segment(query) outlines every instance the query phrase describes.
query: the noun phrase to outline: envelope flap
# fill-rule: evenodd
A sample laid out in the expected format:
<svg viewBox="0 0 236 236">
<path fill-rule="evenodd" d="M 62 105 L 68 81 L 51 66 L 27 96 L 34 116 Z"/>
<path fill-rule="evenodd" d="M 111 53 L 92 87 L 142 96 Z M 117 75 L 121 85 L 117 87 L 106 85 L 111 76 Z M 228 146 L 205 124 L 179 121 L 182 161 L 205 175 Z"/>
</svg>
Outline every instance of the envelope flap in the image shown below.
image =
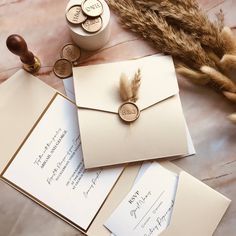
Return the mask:
<svg viewBox="0 0 236 236">
<path fill-rule="evenodd" d="M 142 77 L 139 92 L 139 97 L 137 104 L 141 110 L 174 95 L 178 93 L 178 86 L 176 78 L 175 70 L 172 58 L 169 56 L 157 56 L 151 56 L 140 59 L 106 64 L 94 65 L 74 68 L 73 71 L 76 99 L 77 106 L 88 108 L 112 112 L 117 112 L 122 102 L 119 95 L 119 82 L 121 73 L 125 73 L 131 80 L 135 73 L 140 67 Z"/>
<path fill-rule="evenodd" d="M 192 236 L 208 236 L 212 235 L 216 228 L 229 205 L 230 204 L 230 200 L 221 194 L 212 189 L 208 186 L 203 183 L 187 173 L 181 170 L 179 177 L 179 181 L 175 201 L 170 224 L 167 229 L 160 236 L 171 236 L 176 235 L 187 236 L 191 235 Z"/>
<path fill-rule="evenodd" d="M 33 76 L 29 74 L 23 70 L 20 70 L 5 82 L 0 85 L 0 131 L 1 148 L 0 149 L 0 174 L 8 162 L 12 157 L 17 149 L 21 144 L 34 124 L 35 123 L 54 95 L 56 91 L 52 88 L 51 88 Z"/>
</svg>

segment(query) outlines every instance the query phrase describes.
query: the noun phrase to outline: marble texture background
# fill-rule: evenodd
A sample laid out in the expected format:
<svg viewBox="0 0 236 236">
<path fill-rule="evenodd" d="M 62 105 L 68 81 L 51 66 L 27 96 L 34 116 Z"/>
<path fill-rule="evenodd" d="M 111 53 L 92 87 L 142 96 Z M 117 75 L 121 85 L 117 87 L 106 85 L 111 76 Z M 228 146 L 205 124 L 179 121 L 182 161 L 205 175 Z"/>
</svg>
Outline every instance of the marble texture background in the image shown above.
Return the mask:
<svg viewBox="0 0 236 236">
<path fill-rule="evenodd" d="M 221 193 L 232 199 L 232 204 L 221 222 L 214 235 L 219 236 L 225 235 L 232 236 L 236 235 L 236 150 L 235 145 L 236 137 L 236 126 L 231 124 L 226 118 L 228 114 L 236 112 L 236 107 L 220 95 L 204 87 L 198 87 L 179 77 L 180 94 L 186 119 L 196 148 L 197 155 L 176 161 L 175 163 Z M 58 1 L 54 0 L 0 0 L 0 83 L 7 79 L 17 71 L 21 66 L 19 59 L 8 51 L 5 45 L 6 38 L 11 34 L 16 33 L 24 36 L 30 49 L 41 59 L 42 67 L 36 76 L 59 91 L 64 92 L 62 81 L 55 76 L 52 71 L 52 66 L 59 57 L 60 50 L 63 45 L 71 41 L 64 16 L 64 11 L 67 1 L 63 0 Z M 32 201 L 0 181 L 0 236 L 76 236 L 82 235 L 81 233 Z M 129 32 L 122 29 L 118 22 L 117 17 L 112 14 L 111 22 L 112 26 L 112 35 L 110 40 L 104 48 L 95 52 L 82 51 L 80 62 L 82 65 L 95 64 L 139 57 L 157 52 L 145 42 Z M 211 18 L 215 18 L 215 14 L 221 9 L 225 12 L 225 23 L 234 30 L 236 26 L 236 0 L 199 0 L 200 4 L 208 13 Z"/>
</svg>

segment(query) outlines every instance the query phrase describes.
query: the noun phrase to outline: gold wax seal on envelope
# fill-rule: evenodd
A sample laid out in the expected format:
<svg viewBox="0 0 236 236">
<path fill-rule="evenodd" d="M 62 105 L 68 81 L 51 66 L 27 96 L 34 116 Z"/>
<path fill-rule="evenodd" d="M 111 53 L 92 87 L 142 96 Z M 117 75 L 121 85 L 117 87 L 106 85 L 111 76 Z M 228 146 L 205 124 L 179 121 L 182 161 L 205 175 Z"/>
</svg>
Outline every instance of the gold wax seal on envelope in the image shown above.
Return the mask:
<svg viewBox="0 0 236 236">
<path fill-rule="evenodd" d="M 122 73 L 120 77 L 120 96 L 124 103 L 119 107 L 118 112 L 119 116 L 121 120 L 128 123 L 133 122 L 139 118 L 140 112 L 139 108 L 138 107 L 135 103 L 138 99 L 138 93 L 141 82 L 141 72 L 139 68 L 130 82 L 126 74 Z"/>
<path fill-rule="evenodd" d="M 133 122 L 138 119 L 139 115 L 140 115 L 140 111 L 138 107 L 135 103 L 131 102 L 126 102 L 122 104 L 119 108 L 118 112 L 119 116 L 124 122 L 129 122 L 127 123 Z"/>
</svg>

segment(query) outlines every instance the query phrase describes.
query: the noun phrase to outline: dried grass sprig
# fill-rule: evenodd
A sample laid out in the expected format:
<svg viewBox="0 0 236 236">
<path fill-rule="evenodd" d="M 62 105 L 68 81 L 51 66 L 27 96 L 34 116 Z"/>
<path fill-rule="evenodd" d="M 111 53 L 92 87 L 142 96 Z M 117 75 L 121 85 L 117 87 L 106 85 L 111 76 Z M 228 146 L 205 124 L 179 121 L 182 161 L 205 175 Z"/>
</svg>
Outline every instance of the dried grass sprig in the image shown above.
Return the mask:
<svg viewBox="0 0 236 236">
<path fill-rule="evenodd" d="M 192 35 L 192 37 L 201 42 L 203 46 L 211 49 L 217 53 L 217 55 L 221 57 L 224 53 L 224 43 L 220 35 L 220 30 L 219 24 L 215 24 L 211 22 L 205 13 L 199 8 L 186 8 L 184 4 L 185 0 L 176 4 L 168 0 L 161 0 L 157 1 L 153 0 L 149 1 L 143 0 L 133 0 L 142 8 L 146 10 L 151 9 L 161 16 L 166 18 L 169 23 L 178 27 L 182 29 L 188 33 Z M 190 0 L 190 2 L 197 4 L 195 0 Z"/>
<path fill-rule="evenodd" d="M 230 115 L 229 114 L 228 118 L 232 123 L 236 124 L 236 113 L 234 113 Z"/>
<path fill-rule="evenodd" d="M 129 82 L 127 75 L 126 77 L 126 74 L 122 73 L 120 77 L 120 87 L 119 92 L 120 90 L 120 96 L 123 101 L 125 101 L 129 100 L 132 96 L 132 92 L 130 84 L 130 80 Z"/>
<path fill-rule="evenodd" d="M 229 54 L 236 55 L 236 39 L 231 29 L 230 28 L 225 26 L 221 32 L 221 37 L 224 43 L 225 47 L 225 54 Z"/>
<path fill-rule="evenodd" d="M 220 30 L 221 32 L 225 24 L 225 17 L 222 9 L 220 9 L 219 13 L 216 14 L 218 27 Z"/>
<path fill-rule="evenodd" d="M 136 102 L 138 100 L 138 96 L 139 88 L 141 84 L 141 72 L 139 68 L 138 70 L 135 74 L 134 77 L 131 82 L 132 98 L 130 99 L 134 102 Z"/>
<path fill-rule="evenodd" d="M 210 79 L 209 78 L 207 75 L 182 65 L 178 65 L 176 69 L 177 73 L 178 73 L 185 77 L 195 84 L 204 85 L 208 84 Z"/>
<path fill-rule="evenodd" d="M 130 81 L 128 78 L 126 74 L 122 73 L 120 77 L 120 96 L 123 101 L 129 101 L 136 102 L 138 99 L 138 94 L 141 83 L 141 71 L 139 68 L 136 73 L 134 75 L 132 80 Z"/>
<path fill-rule="evenodd" d="M 225 91 L 223 93 L 225 97 L 231 101 L 231 102 L 236 103 L 236 93 L 233 93 Z"/>
<path fill-rule="evenodd" d="M 198 3 L 196 1 L 192 0 L 170 0 L 168 1 L 176 5 L 178 4 L 183 6 L 185 9 L 189 9 L 188 10 L 192 8 L 193 9 L 198 9 L 199 7 Z M 153 2 L 158 3 L 162 2 L 162 0 L 151 0 Z M 148 2 L 149 1 L 150 3 L 150 0 L 143 0 L 144 1 Z"/>
<path fill-rule="evenodd" d="M 200 43 L 195 41 L 192 37 L 181 30 L 176 29 L 167 23 L 164 17 L 158 15 L 154 12 L 150 10 L 146 11 L 146 13 L 141 12 L 131 0 L 121 0 L 117 1 L 113 0 L 108 0 L 110 6 L 113 10 L 119 14 L 123 26 L 140 35 L 145 39 L 152 43 L 154 47 L 161 51 L 163 53 L 170 54 L 183 63 L 188 66 L 192 68 L 199 69 L 201 66 L 206 65 L 215 67 L 214 63 L 208 56 L 202 47 Z"/>
<path fill-rule="evenodd" d="M 207 66 L 203 66 L 201 69 L 202 72 L 209 76 L 212 81 L 217 85 L 218 85 L 219 89 L 224 91 L 234 92 L 232 93 L 236 92 L 236 85 L 227 77 L 220 72 L 216 70 L 213 68 Z"/>
<path fill-rule="evenodd" d="M 236 69 L 236 55 L 231 55 L 227 54 L 225 55 L 224 55 L 220 62 L 221 67 L 225 69 L 223 70 L 230 71 L 228 70 Z"/>
</svg>

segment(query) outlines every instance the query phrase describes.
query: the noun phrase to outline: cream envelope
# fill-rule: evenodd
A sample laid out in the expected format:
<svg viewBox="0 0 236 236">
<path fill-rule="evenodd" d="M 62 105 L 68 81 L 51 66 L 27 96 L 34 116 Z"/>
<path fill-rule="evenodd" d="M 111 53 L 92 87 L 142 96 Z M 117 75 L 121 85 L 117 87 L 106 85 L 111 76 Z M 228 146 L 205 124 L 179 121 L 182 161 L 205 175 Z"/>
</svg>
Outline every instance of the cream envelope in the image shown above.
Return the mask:
<svg viewBox="0 0 236 236">
<path fill-rule="evenodd" d="M 178 86 L 176 78 L 174 65 L 171 57 L 167 56 L 152 56 L 141 59 L 98 65 L 79 67 L 73 69 L 74 82 L 76 101 L 79 108 L 78 113 L 84 160 L 86 168 L 90 168 L 151 159 L 183 155 L 187 154 L 187 141 L 185 123 L 180 100 L 178 94 Z M 122 72 L 132 77 L 139 67 L 141 69 L 142 79 L 137 104 L 141 111 L 140 117 L 133 123 L 129 125 L 121 121 L 117 113 L 118 109 L 122 102 L 119 96 L 119 80 Z"/>
<path fill-rule="evenodd" d="M 214 232 L 221 219 L 225 213 L 231 201 L 229 199 L 208 186 L 192 176 L 179 168 L 173 164 L 169 162 L 159 162 L 162 166 L 180 175 L 179 176 L 178 185 L 173 209 L 170 224 L 166 230 L 159 235 L 164 236 L 173 236 L 177 235 L 186 236 L 211 236 Z"/>
<path fill-rule="evenodd" d="M 164 236 L 211 236 L 214 232 L 217 226 L 221 220 L 231 202 L 229 199 L 195 178 L 175 165 L 167 161 L 160 161 L 159 163 L 165 168 L 179 175 L 178 185 L 170 224 L 167 229 L 159 235 Z M 115 187 L 91 226 L 87 233 L 90 236 L 107 236 L 111 233 L 102 225 L 109 217 L 123 199 L 125 197 L 122 186 L 115 186 Z M 124 188 L 126 184 L 130 185 L 131 182 L 135 182 L 128 170 L 120 180 L 120 182 Z M 129 177 L 133 180 L 128 182 Z"/>
</svg>

